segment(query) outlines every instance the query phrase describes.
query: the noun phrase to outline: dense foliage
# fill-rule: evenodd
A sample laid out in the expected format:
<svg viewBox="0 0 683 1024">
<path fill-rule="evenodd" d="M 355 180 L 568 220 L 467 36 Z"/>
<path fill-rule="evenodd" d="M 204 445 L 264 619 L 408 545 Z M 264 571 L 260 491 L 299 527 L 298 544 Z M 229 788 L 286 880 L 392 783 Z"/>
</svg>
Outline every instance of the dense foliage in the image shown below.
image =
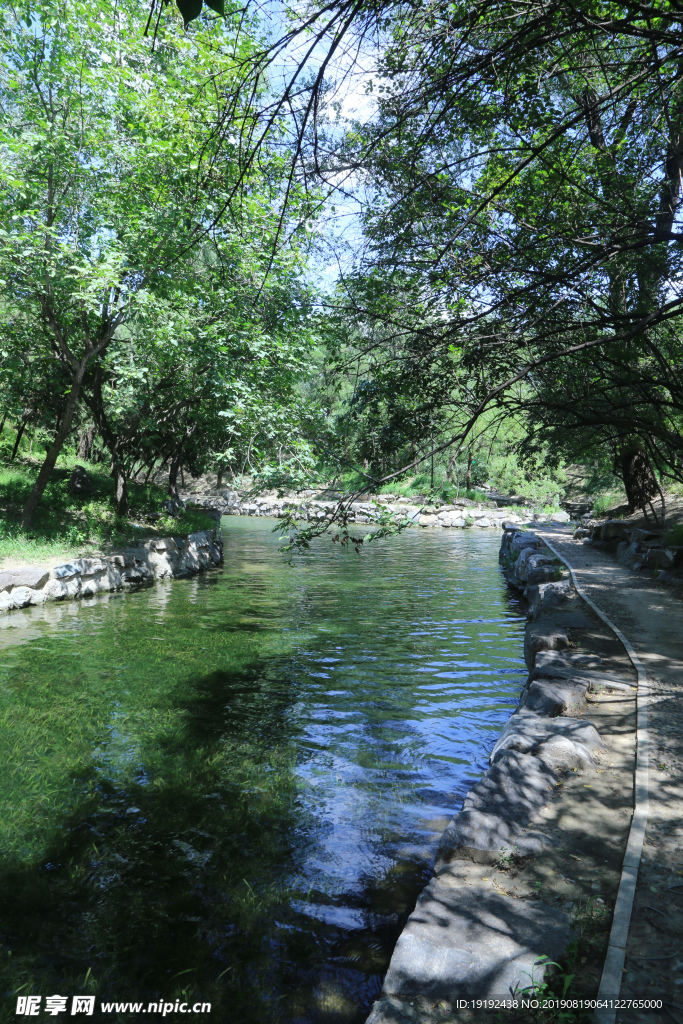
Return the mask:
<svg viewBox="0 0 683 1024">
<path fill-rule="evenodd" d="M 185 27 L 172 7 L 151 12 L 131 0 L 115 6 L 37 2 L 29 15 L 1 6 L 0 151 L 0 329 L 3 414 L 17 431 L 45 438 L 46 456 L 23 516 L 27 527 L 64 444 L 107 455 L 119 511 L 126 510 L 128 480 L 166 468 L 172 493 L 181 471 L 248 474 L 262 485 L 298 486 L 316 478 L 359 489 L 399 486 L 407 474 L 432 473 L 435 458 L 455 490 L 486 482 L 486 465 L 508 458 L 516 477 L 586 461 L 621 476 L 631 505 L 650 502 L 663 480 L 683 480 L 681 348 L 681 176 L 683 172 L 683 33 L 679 16 L 666 2 L 648 10 L 594 0 L 578 9 L 564 0 L 477 2 L 291 4 L 268 34 L 249 8 L 184 11 Z M 315 292 L 311 256 L 336 203 L 356 202 L 356 238 L 337 258 L 342 269 L 332 290 Z M 338 90 L 362 79 L 364 96 L 355 113 Z"/>
<path fill-rule="evenodd" d="M 20 426 L 43 426 L 49 439 L 46 456 L 23 516 L 28 527 L 60 452 L 77 427 L 92 426 L 111 463 L 119 512 L 127 508 L 127 480 L 138 468 L 166 461 L 173 477 L 183 465 L 197 472 L 216 459 L 248 461 L 255 446 L 297 447 L 304 385 L 311 371 L 314 336 L 309 291 L 302 277 L 306 260 L 306 233 L 296 231 L 296 219 L 305 218 L 305 203 L 290 198 L 287 216 L 294 225 L 283 246 L 273 242 L 281 224 L 278 202 L 286 167 L 277 153 L 262 150 L 258 165 L 244 175 L 235 156 L 242 112 L 234 109 L 231 122 L 219 126 L 235 69 L 255 43 L 229 19 L 197 22 L 188 34 L 158 31 L 153 49 L 144 35 L 144 14 L 137 3 L 87 5 L 69 0 L 33 5 L 29 15 L 8 6 L 1 8 L 0 129 L 0 269 L 4 292 L 0 309 L 4 413 Z"/>
<path fill-rule="evenodd" d="M 296 154 L 302 179 L 313 170 L 332 192 L 353 191 L 362 205 L 362 245 L 335 298 L 339 321 L 355 325 L 343 358 L 359 367 L 353 404 L 363 417 L 380 415 L 383 455 L 373 474 L 385 478 L 390 451 L 404 467 L 421 441 L 424 459 L 436 449 L 462 448 L 484 412 L 494 409 L 527 425 L 521 456 L 561 459 L 601 458 L 626 476 L 635 459 L 663 477 L 682 479 L 680 342 L 681 178 L 683 167 L 683 35 L 679 13 L 666 2 L 647 8 L 593 1 L 578 8 L 563 1 L 459 4 L 450 2 L 358 4 L 341 2 L 291 10 L 290 28 L 279 44 L 292 47 L 311 35 L 328 56 L 306 80 L 304 60 L 295 66 L 284 95 L 297 95 Z M 345 78 L 349 66 L 367 70 L 364 115 L 334 121 L 333 77 Z M 277 45 L 257 56 L 264 66 L 282 57 Z M 272 104 L 259 112 L 265 123 L 272 114 Z"/>
</svg>

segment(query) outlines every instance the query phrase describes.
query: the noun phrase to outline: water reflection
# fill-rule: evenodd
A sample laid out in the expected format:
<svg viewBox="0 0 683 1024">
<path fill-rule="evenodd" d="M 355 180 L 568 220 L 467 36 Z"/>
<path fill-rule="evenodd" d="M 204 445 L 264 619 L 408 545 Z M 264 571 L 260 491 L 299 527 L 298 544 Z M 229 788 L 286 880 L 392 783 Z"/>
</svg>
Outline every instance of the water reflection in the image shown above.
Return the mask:
<svg viewBox="0 0 683 1024">
<path fill-rule="evenodd" d="M 487 752 L 514 703 L 523 675 L 520 620 L 508 602 L 497 564 L 496 535 L 416 531 L 356 555 L 327 543 L 290 562 L 279 554 L 267 521 L 227 520 L 225 570 L 110 600 L 31 611 L 4 627 L 0 669 L 0 750 L 6 770 L 0 782 L 1 918 L 0 968 L 5 992 L 91 992 L 121 1000 L 206 999 L 223 1020 L 266 1023 L 361 1022 L 378 990 L 398 931 L 430 871 L 438 836 L 474 777 L 484 770 Z"/>
</svg>

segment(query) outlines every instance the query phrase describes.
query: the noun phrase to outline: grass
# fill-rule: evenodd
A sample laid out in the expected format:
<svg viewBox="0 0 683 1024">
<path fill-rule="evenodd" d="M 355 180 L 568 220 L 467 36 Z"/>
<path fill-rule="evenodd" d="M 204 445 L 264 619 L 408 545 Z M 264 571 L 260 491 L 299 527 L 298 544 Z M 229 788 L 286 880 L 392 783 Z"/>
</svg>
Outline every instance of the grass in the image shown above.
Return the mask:
<svg viewBox="0 0 683 1024">
<path fill-rule="evenodd" d="M 34 524 L 28 533 L 20 528 L 21 511 L 35 479 L 37 466 L 30 463 L 0 463 L 0 564 L 12 560 L 34 563 L 104 551 L 126 546 L 148 537 L 169 535 L 184 536 L 192 532 L 210 528 L 215 524 L 202 510 L 188 509 L 182 516 L 175 518 L 165 514 L 164 502 L 168 499 L 160 487 L 129 483 L 130 511 L 126 517 L 117 516 L 114 505 L 114 482 L 97 466 L 85 464 L 93 485 L 92 493 L 86 495 L 73 495 L 67 486 L 72 466 L 67 464 L 55 469 L 36 514 Z"/>
<path fill-rule="evenodd" d="M 665 538 L 665 546 L 683 546 L 683 523 L 679 523 L 668 531 Z"/>
<path fill-rule="evenodd" d="M 599 976 L 595 967 L 603 962 L 607 944 L 611 915 L 605 906 L 592 897 L 573 903 L 571 915 L 572 938 L 559 964 L 543 956 L 536 962 L 539 966 L 543 963 L 548 970 L 544 980 L 540 980 L 540 970 L 532 971 L 524 998 L 538 1001 L 538 1007 L 527 1010 L 524 1019 L 530 1024 L 584 1024 L 593 1019 L 593 1012 L 578 1005 L 582 1001 L 596 998 Z M 520 1018 L 518 1012 L 504 1011 L 495 1018 L 497 1024 L 515 1024 Z M 558 1001 L 569 1002 L 570 1006 L 558 1007 Z"/>
<path fill-rule="evenodd" d="M 431 487 L 431 474 L 427 472 L 393 481 L 377 489 L 375 493 L 403 497 L 425 499 L 430 502 L 452 502 L 456 500 L 465 498 L 476 501 L 484 501 L 488 499 L 486 491 L 475 489 L 466 489 L 463 484 L 458 488 L 445 479 L 443 471 L 435 473 L 435 485 Z M 338 481 L 336 485 L 337 489 L 349 492 L 364 486 L 367 481 L 358 474 L 347 474 Z"/>
</svg>

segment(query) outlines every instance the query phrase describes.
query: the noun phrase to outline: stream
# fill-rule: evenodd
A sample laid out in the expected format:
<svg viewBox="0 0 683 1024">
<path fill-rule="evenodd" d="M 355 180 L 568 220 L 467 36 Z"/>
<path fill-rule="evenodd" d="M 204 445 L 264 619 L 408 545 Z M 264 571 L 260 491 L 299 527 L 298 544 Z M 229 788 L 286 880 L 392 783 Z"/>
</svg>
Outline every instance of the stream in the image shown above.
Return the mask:
<svg viewBox="0 0 683 1024">
<path fill-rule="evenodd" d="M 0 623 L 0 843 L 0 971 L 4 992 L 3 1019 L 15 1019 L 16 993 L 87 994 L 120 1001 L 201 1000 L 213 1004 L 209 1020 L 242 1024 L 361 1024 L 379 993 L 396 938 L 431 872 L 439 837 L 470 785 L 488 768 L 487 755 L 515 705 L 526 674 L 522 653 L 524 620 L 508 595 L 498 564 L 499 534 L 486 530 L 413 530 L 354 552 L 322 538 L 302 555 L 282 555 L 270 519 L 224 518 L 225 562 L 223 569 L 129 593 L 11 613 Z"/>
</svg>

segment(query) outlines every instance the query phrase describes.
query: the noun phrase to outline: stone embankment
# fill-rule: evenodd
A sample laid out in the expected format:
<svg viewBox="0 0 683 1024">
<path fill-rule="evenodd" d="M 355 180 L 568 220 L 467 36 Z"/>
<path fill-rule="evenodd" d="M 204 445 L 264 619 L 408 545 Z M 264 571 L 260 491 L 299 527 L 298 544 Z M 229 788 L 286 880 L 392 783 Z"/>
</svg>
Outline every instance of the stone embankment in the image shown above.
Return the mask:
<svg viewBox="0 0 683 1024">
<path fill-rule="evenodd" d="M 621 858 L 626 844 L 631 790 L 604 774 L 628 772 L 633 760 L 633 701 L 635 672 L 611 634 L 606 635 L 567 580 L 558 579 L 558 564 L 538 536 L 506 527 L 499 557 L 509 582 L 524 593 L 529 607 L 524 652 L 529 674 L 518 705 L 490 754 L 490 769 L 472 787 L 440 840 L 433 879 L 422 893 L 395 947 L 380 999 L 375 1004 L 366 1024 L 426 1024 L 489 1019 L 458 1008 L 459 999 L 512 999 L 543 981 L 545 970 L 539 958 L 560 959 L 569 943 L 581 895 L 597 901 L 598 913 L 607 916 L 619 882 Z M 584 859 L 589 846 L 599 867 L 592 876 L 576 881 L 577 861 Z"/>
<path fill-rule="evenodd" d="M 574 535 L 576 539 L 583 539 L 584 543 L 606 550 L 614 554 L 618 561 L 627 568 L 637 571 L 653 572 L 662 582 L 683 586 L 683 546 L 667 545 L 665 541 L 666 531 L 645 529 L 630 520 L 613 519 L 604 521 L 593 520 L 577 530 Z"/>
<path fill-rule="evenodd" d="M 411 500 L 380 495 L 366 501 L 353 502 L 348 511 L 350 522 L 370 525 L 377 519 L 380 507 L 411 520 L 420 527 L 465 529 L 471 527 L 482 529 L 498 529 L 505 524 L 515 525 L 533 521 L 565 523 L 570 519 L 568 512 L 558 512 L 546 514 L 524 509 L 513 512 L 508 508 L 486 507 L 465 501 L 439 505 L 418 505 Z M 280 497 L 270 495 L 248 498 L 230 491 L 200 495 L 190 494 L 185 496 L 187 502 L 219 510 L 222 515 L 260 516 L 278 518 L 286 511 L 294 511 L 298 520 L 314 522 L 328 516 L 338 507 L 335 500 L 323 500 L 295 495 Z"/>
<path fill-rule="evenodd" d="M 219 529 L 194 533 L 185 538 L 155 538 L 107 556 L 92 558 L 83 557 L 48 569 L 35 568 L 0 570 L 0 613 L 33 605 L 41 605 L 50 600 L 90 597 L 102 592 L 129 589 L 150 583 L 158 579 L 186 577 L 221 564 L 223 560 L 223 540 Z"/>
</svg>

